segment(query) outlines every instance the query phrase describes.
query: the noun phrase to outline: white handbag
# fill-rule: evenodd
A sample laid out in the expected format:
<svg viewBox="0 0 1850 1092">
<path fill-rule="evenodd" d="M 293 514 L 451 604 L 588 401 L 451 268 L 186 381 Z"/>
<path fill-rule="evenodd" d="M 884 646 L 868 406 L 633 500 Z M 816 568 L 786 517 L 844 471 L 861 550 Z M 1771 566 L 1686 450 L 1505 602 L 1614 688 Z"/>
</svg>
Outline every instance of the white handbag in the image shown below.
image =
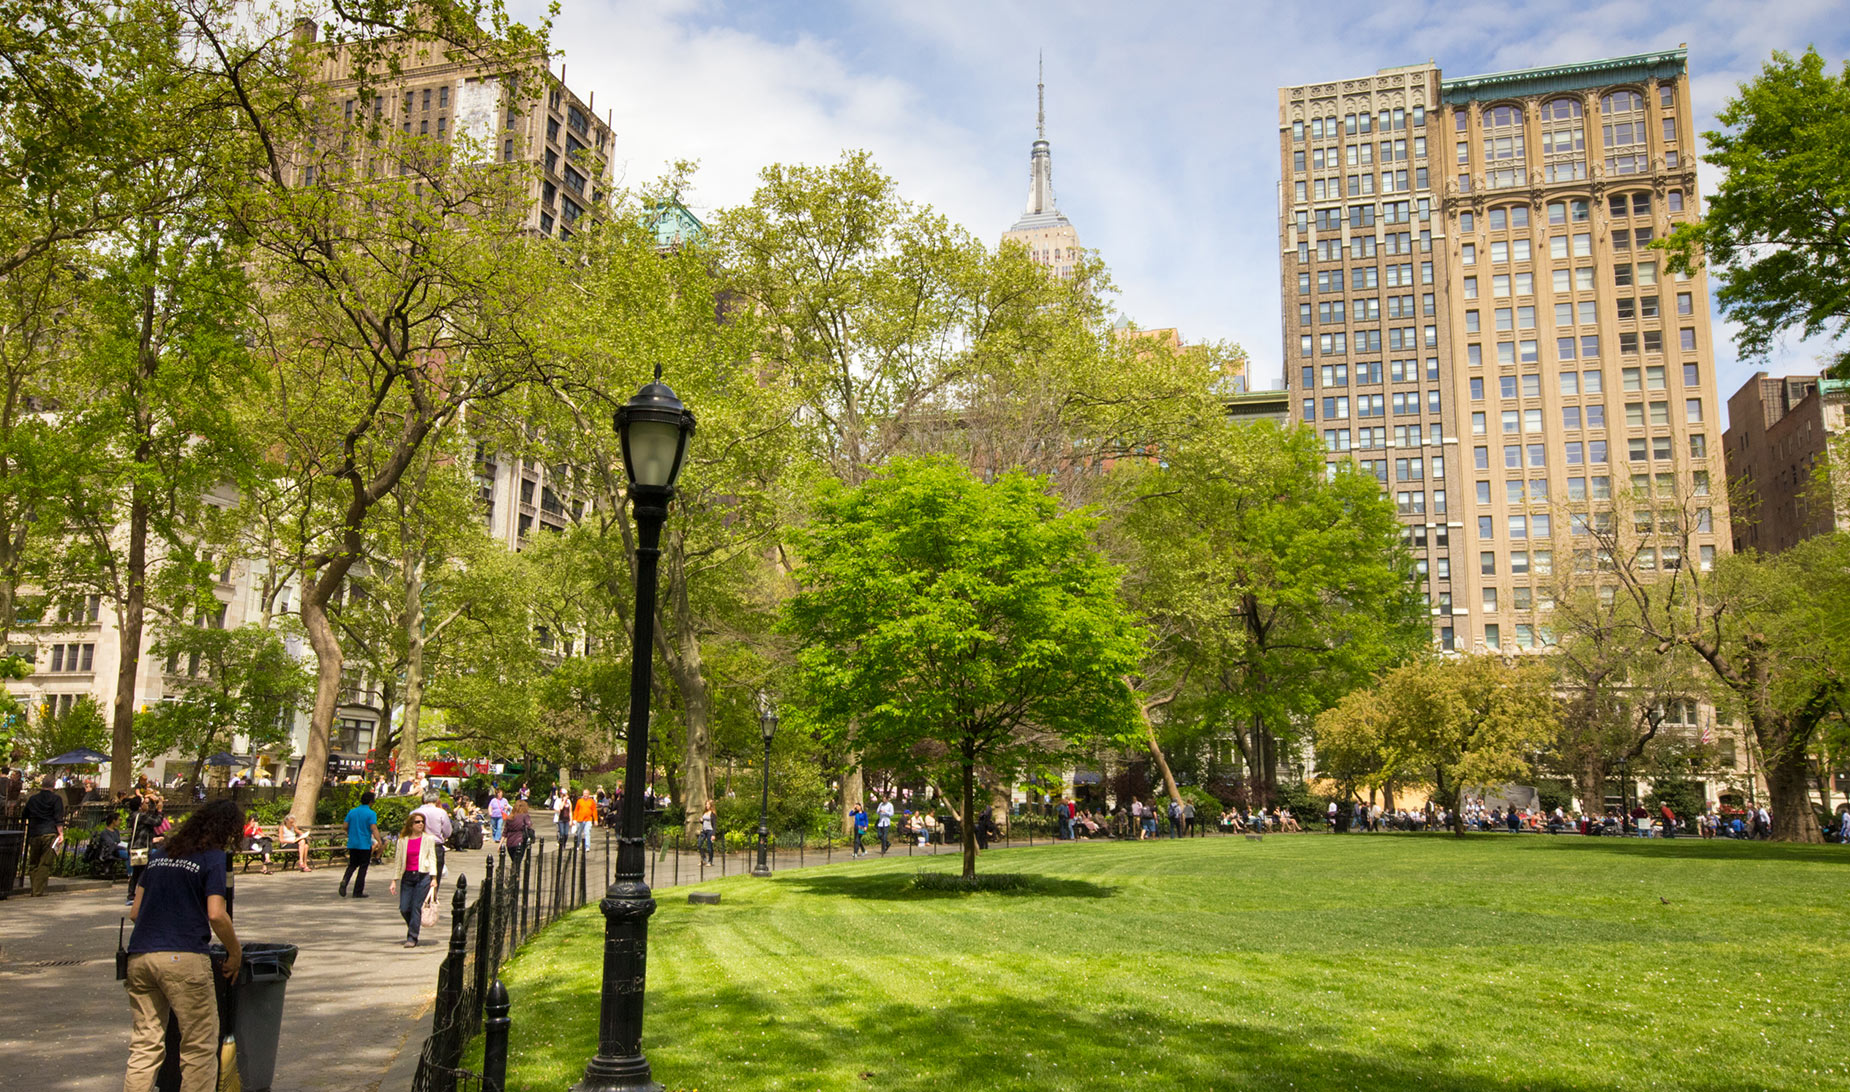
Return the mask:
<svg viewBox="0 0 1850 1092">
<path fill-rule="evenodd" d="M 439 909 L 434 885 L 422 904 L 420 921 L 423 928 L 433 927 L 438 923 Z"/>
</svg>

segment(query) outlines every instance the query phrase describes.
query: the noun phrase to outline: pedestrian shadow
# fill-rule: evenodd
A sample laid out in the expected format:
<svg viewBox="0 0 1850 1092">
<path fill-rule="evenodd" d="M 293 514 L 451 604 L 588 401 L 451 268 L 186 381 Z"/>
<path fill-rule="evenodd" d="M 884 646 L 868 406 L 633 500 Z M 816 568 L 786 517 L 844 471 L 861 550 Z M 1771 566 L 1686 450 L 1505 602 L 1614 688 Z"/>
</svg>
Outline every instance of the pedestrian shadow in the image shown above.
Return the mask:
<svg viewBox="0 0 1850 1092">
<path fill-rule="evenodd" d="M 872 874 L 841 874 L 793 875 L 780 878 L 779 883 L 790 886 L 803 893 L 880 901 L 920 902 L 990 897 L 1001 898 L 1058 898 L 1101 899 L 1113 897 L 1119 890 L 1115 887 L 1074 878 L 1027 874 L 1021 876 L 1019 885 L 1007 890 L 977 892 L 919 889 L 911 884 L 916 872 L 903 871 Z"/>
<path fill-rule="evenodd" d="M 1704 839 L 1697 837 L 1655 838 L 1619 837 L 1578 837 L 1558 836 L 1529 844 L 1529 849 L 1651 858 L 1689 858 L 1713 860 L 1757 860 L 1793 863 L 1850 864 L 1850 857 L 1841 846 L 1732 839 Z"/>
</svg>

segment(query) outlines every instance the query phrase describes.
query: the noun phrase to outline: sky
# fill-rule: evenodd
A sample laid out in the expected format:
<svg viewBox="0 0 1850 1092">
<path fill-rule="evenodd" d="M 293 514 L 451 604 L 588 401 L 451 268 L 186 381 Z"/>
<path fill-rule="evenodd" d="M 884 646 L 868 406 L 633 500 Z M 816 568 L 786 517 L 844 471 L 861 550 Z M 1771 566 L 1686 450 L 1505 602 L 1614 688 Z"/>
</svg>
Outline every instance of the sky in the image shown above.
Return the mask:
<svg viewBox="0 0 1850 1092">
<path fill-rule="evenodd" d="M 1815 44 L 1833 67 L 1850 54 L 1850 0 L 1691 0 L 1670 6 L 1633 0 L 1422 4 L 1404 0 L 1306 5 L 1172 2 L 897 2 L 669 0 L 562 0 L 552 39 L 569 86 L 612 120 L 618 184 L 646 185 L 679 159 L 700 165 L 687 203 L 698 214 L 747 202 L 768 163 L 833 163 L 845 149 L 867 149 L 908 200 L 930 205 L 992 245 L 1023 211 L 1034 128 L 1037 52 L 1046 56 L 1047 120 L 1058 205 L 1113 271 L 1119 312 L 1143 327 L 1177 327 L 1186 341 L 1234 340 L 1251 353 L 1253 387 L 1280 385 L 1277 88 L 1433 59 L 1448 78 L 1687 46 L 1697 132 L 1714 127 L 1713 114 L 1778 48 L 1796 52 Z M 1790 339 L 1764 361 L 1738 360 L 1729 323 L 1715 315 L 1718 387 L 1722 402 L 1755 372 L 1815 374 L 1822 345 Z M 515 16 L 531 21 L 544 15 L 535 0 L 510 0 Z M 1713 193 L 1719 173 L 1704 165 L 1700 189 Z"/>
</svg>

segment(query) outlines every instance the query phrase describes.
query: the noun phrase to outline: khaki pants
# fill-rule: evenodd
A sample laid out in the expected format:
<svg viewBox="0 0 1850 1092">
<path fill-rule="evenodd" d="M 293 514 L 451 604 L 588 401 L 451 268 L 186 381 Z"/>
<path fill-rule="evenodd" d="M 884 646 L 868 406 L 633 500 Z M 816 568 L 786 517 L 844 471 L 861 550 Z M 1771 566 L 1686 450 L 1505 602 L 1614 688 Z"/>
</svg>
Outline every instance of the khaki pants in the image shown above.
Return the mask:
<svg viewBox="0 0 1850 1092">
<path fill-rule="evenodd" d="M 219 1024 L 211 961 L 205 953 L 157 952 L 131 955 L 128 962 L 127 984 L 132 1017 L 129 1059 L 123 1086 L 124 1092 L 151 1092 L 164 1057 L 164 1037 L 170 1011 L 177 1016 L 180 1033 L 181 1092 L 212 1092 L 218 1081 L 216 1050 Z"/>
<path fill-rule="evenodd" d="M 54 860 L 51 848 L 58 835 L 54 832 L 36 836 L 31 839 L 28 848 L 28 867 L 31 884 L 31 894 L 36 897 L 44 895 L 52 869 Z"/>
</svg>

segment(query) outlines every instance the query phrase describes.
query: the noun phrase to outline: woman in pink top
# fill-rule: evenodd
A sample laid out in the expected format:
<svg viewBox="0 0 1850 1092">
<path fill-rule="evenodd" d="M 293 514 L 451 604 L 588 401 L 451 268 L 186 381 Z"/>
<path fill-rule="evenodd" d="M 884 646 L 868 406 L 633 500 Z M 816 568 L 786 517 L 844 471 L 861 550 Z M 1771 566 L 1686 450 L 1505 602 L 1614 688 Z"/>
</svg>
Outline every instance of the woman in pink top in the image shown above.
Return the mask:
<svg viewBox="0 0 1850 1092">
<path fill-rule="evenodd" d="M 437 868 L 437 838 L 425 834 L 425 816 L 412 812 L 407 818 L 397 843 L 397 877 L 391 883 L 391 890 L 399 895 L 400 911 L 409 929 L 403 946 L 409 948 L 417 947 L 423 904 L 430 892 Z"/>
</svg>

